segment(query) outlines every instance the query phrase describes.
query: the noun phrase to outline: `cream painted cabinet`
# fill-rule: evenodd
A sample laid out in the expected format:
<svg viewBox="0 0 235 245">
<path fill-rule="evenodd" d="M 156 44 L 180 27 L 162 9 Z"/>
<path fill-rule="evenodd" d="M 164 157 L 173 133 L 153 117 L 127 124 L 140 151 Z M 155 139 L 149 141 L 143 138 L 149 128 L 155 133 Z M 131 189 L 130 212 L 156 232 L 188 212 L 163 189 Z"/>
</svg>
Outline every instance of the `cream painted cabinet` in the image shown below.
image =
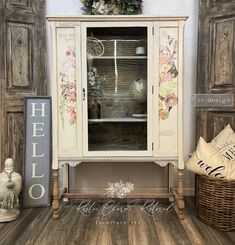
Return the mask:
<svg viewBox="0 0 235 245">
<path fill-rule="evenodd" d="M 169 182 L 169 197 L 177 197 L 180 211 L 181 213 L 183 208 L 183 172 L 184 166 L 183 155 L 183 31 L 186 17 L 115 16 L 82 16 L 78 17 L 47 17 L 50 23 L 52 44 L 50 50 L 52 66 L 51 75 L 51 88 L 53 112 L 53 154 L 54 198 L 53 204 L 54 210 L 54 218 L 58 217 L 58 167 L 64 167 L 63 184 L 65 192 L 63 197 L 69 197 L 67 171 L 69 166 L 75 166 L 82 162 L 110 161 L 153 162 L 162 166 L 169 166 L 170 177 L 173 166 L 179 169 L 179 183 L 178 194 L 174 191 L 172 178 Z"/>
</svg>

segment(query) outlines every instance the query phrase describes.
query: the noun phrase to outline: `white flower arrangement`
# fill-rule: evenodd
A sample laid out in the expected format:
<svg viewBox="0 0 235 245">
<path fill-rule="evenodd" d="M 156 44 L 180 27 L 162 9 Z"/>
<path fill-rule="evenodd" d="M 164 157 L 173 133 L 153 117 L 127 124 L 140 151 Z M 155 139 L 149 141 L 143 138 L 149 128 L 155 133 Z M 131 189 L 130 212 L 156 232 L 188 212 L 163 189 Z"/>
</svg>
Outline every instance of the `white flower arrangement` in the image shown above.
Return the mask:
<svg viewBox="0 0 235 245">
<path fill-rule="evenodd" d="M 123 183 L 123 181 L 121 180 L 118 182 L 114 182 L 112 183 L 108 182 L 108 188 L 104 189 L 108 192 L 104 193 L 109 197 L 113 198 L 116 197 L 121 199 L 125 197 L 126 197 L 127 193 L 129 193 L 133 191 L 134 189 L 134 184 L 130 182 Z"/>
<path fill-rule="evenodd" d="M 110 9 L 108 8 L 108 4 L 106 4 L 104 0 L 100 0 L 97 2 L 93 2 L 92 9 L 93 7 L 93 11 L 95 14 L 106 15 L 110 12 Z"/>
<path fill-rule="evenodd" d="M 142 6 L 143 0 L 80 0 L 83 4 L 82 11 L 83 9 L 84 14 L 91 15 L 110 15 L 125 14 L 129 15 L 134 14 L 138 14 L 142 13 Z"/>
</svg>

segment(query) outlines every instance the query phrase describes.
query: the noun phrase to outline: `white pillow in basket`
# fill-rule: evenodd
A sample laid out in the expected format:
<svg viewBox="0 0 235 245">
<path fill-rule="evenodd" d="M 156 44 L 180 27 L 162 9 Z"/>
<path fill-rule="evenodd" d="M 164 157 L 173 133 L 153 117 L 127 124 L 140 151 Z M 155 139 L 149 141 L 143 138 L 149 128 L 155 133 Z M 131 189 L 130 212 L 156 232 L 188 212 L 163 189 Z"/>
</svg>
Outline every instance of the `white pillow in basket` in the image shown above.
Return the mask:
<svg viewBox="0 0 235 245">
<path fill-rule="evenodd" d="M 235 160 L 235 134 L 233 130 L 229 124 L 211 141 L 212 146 L 214 146 L 216 150 L 220 152 L 223 156 L 229 160 Z"/>
<path fill-rule="evenodd" d="M 187 169 L 195 173 L 223 179 L 231 180 L 235 180 L 235 162 L 233 161 L 228 160 L 221 155 L 221 153 L 216 150 L 210 143 L 206 143 L 204 139 L 200 137 L 196 150 L 193 154 L 191 158 L 189 160 L 186 165 Z"/>
</svg>

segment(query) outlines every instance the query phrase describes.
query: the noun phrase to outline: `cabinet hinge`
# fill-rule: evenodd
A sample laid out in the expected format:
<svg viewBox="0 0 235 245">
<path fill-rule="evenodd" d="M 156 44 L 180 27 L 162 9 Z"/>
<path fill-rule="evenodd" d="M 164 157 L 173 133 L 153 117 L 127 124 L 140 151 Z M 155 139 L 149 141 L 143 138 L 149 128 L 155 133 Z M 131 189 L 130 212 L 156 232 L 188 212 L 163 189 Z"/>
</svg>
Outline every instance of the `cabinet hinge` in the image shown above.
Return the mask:
<svg viewBox="0 0 235 245">
<path fill-rule="evenodd" d="M 154 149 L 154 143 L 152 143 L 152 152 Z"/>
<path fill-rule="evenodd" d="M 152 27 L 152 35 L 154 35 L 154 27 Z"/>
</svg>

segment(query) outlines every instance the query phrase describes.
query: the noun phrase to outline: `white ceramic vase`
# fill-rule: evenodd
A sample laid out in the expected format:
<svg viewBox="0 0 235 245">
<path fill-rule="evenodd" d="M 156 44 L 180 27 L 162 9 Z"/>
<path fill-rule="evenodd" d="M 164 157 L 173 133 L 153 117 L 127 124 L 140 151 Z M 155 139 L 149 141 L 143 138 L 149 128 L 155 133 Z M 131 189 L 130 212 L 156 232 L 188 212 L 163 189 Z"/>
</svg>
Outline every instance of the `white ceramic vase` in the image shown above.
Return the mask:
<svg viewBox="0 0 235 245">
<path fill-rule="evenodd" d="M 14 183 L 14 187 L 13 189 L 16 195 L 19 195 L 20 192 L 22 187 L 22 179 L 21 175 L 15 172 L 14 169 L 14 164 L 13 159 L 9 158 L 5 161 L 5 166 L 3 171 L 4 172 L 0 173 L 0 202 L 2 203 L 6 194 L 7 188 L 6 186 L 8 181 L 10 180 Z M 20 213 L 18 209 L 16 208 L 9 209 L 7 210 L 0 207 L 0 222 L 6 222 L 14 220 L 18 217 Z"/>
</svg>

